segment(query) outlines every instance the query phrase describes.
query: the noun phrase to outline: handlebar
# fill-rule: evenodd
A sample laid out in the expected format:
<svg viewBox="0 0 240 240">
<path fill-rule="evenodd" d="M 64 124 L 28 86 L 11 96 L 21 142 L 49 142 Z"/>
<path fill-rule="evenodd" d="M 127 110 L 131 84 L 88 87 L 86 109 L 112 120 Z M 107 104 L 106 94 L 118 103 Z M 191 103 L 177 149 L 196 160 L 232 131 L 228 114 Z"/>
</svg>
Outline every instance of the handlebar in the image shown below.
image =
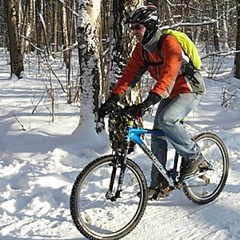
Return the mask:
<svg viewBox="0 0 240 240">
<path fill-rule="evenodd" d="M 117 120 L 117 122 L 125 123 L 125 124 L 130 121 L 133 122 L 133 126 L 135 124 L 136 126 L 136 119 L 132 116 L 127 112 L 128 106 L 124 108 L 122 106 L 116 105 L 112 110 L 104 116 L 109 115 L 109 121 L 113 121 Z M 105 129 L 105 125 L 104 118 L 98 118 L 98 121 L 96 129 L 98 133 Z"/>
</svg>

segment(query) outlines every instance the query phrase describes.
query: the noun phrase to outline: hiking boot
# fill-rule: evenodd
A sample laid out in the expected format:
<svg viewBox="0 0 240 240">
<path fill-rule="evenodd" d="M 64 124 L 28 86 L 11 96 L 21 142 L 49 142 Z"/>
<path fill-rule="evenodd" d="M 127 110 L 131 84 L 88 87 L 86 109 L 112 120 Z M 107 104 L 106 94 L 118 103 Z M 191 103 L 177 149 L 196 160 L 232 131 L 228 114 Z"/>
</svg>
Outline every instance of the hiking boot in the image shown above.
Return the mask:
<svg viewBox="0 0 240 240">
<path fill-rule="evenodd" d="M 160 192 L 160 189 L 158 188 L 154 189 L 150 188 L 148 188 L 147 195 L 147 200 L 154 200 L 152 199 L 156 200 Z"/>
<path fill-rule="evenodd" d="M 170 192 L 175 188 L 170 186 L 169 185 L 169 184 L 165 178 L 161 175 L 159 177 L 159 182 L 158 186 L 154 188 L 155 187 L 149 187 L 147 191 L 147 200 L 158 200 L 156 199 L 163 198 L 169 196 Z M 138 196 L 140 197 L 140 192 L 138 192 L 137 195 Z"/>
<path fill-rule="evenodd" d="M 169 196 L 170 193 L 173 189 L 172 188 L 168 186 L 169 187 L 167 187 L 163 189 L 159 188 L 161 187 L 153 188 L 148 188 L 147 195 L 147 200 L 158 200 L 159 198 L 163 198 Z M 139 193 L 138 191 L 137 196 L 140 197 L 140 192 Z"/>
<path fill-rule="evenodd" d="M 162 198 L 168 197 L 173 190 L 173 188 L 169 186 L 166 187 L 163 189 L 164 188 L 160 188 L 159 195 L 158 193 L 157 199 Z"/>
<path fill-rule="evenodd" d="M 156 198 L 160 190 L 158 189 L 160 188 L 148 188 L 147 191 L 147 200 L 151 200 Z M 139 198 L 141 196 L 141 192 L 138 192 L 137 195 Z"/>
<path fill-rule="evenodd" d="M 183 158 L 182 157 L 182 161 L 180 169 L 180 176 L 183 180 L 184 177 L 187 177 L 195 173 L 199 170 L 199 165 L 204 164 L 205 164 L 204 158 L 202 154 L 203 153 L 199 153 L 198 157 L 196 159 L 192 160 L 187 159 Z"/>
</svg>

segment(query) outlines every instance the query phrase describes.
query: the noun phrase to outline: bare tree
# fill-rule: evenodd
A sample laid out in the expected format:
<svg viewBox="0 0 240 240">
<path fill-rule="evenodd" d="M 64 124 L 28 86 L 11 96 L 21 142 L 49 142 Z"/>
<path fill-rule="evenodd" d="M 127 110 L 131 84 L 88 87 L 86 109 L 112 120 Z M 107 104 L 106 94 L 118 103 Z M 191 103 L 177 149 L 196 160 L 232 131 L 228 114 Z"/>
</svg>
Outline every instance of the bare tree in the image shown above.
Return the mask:
<svg viewBox="0 0 240 240">
<path fill-rule="evenodd" d="M 58 1 L 54 1 L 52 2 L 53 6 L 53 39 L 52 54 L 53 58 L 56 58 L 56 56 L 58 49 L 58 24 L 59 26 L 58 21 L 58 12 L 59 14 L 58 7 Z"/>
<path fill-rule="evenodd" d="M 240 0 L 237 0 L 237 17 L 238 15 L 237 20 L 237 31 L 236 46 L 236 50 L 239 51 L 240 51 Z M 235 64 L 236 68 L 235 69 L 235 77 L 239 79 L 240 79 L 240 52 L 238 52 L 236 53 Z"/>
<path fill-rule="evenodd" d="M 125 64 L 127 60 L 131 55 L 132 50 L 136 43 L 136 41 L 137 40 L 133 39 L 132 34 L 127 27 L 126 25 L 125 30 L 123 36 L 123 53 L 122 53 L 125 60 L 124 63 Z M 139 82 L 132 90 L 130 86 L 130 88 L 128 90 L 131 90 L 131 93 L 129 95 L 127 90 L 126 96 L 125 100 L 129 103 L 135 103 L 137 104 L 141 102 L 142 100 L 142 93 L 141 82 Z M 132 10 L 144 4 L 144 1 L 142 0 L 126 0 L 125 3 L 125 8 L 126 10 L 125 15 L 129 14 Z"/>
<path fill-rule="evenodd" d="M 99 42 L 100 16 L 100 1 L 90 0 L 91 1 L 78 0 L 78 12 L 79 16 L 78 23 L 78 39 L 79 53 L 80 75 L 80 83 L 81 87 L 80 100 L 81 104 L 80 111 L 80 116 L 79 129 L 84 128 L 85 124 L 95 120 L 97 123 L 97 116 L 93 115 L 97 112 L 98 106 L 98 100 L 100 85 L 100 75 L 99 60 L 100 46 Z"/>
<path fill-rule="evenodd" d="M 70 47 L 70 39 L 68 26 L 67 22 L 71 20 L 69 19 L 68 18 L 68 10 L 65 4 L 63 4 L 62 9 L 62 14 L 63 18 L 62 25 L 63 38 L 64 50 L 63 57 L 64 55 L 64 61 L 66 65 L 66 68 L 69 69 L 70 67 Z M 68 1 L 63 1 L 66 2 Z"/>
<path fill-rule="evenodd" d="M 21 78 L 21 74 L 24 70 L 23 59 L 21 51 L 18 27 L 18 18 L 15 0 L 4 0 L 5 7 L 6 11 L 7 21 L 8 31 L 9 41 L 10 51 L 11 71 L 11 77 L 13 73 L 14 74 L 19 78 Z"/>
<path fill-rule="evenodd" d="M 114 0 L 112 4 L 112 16 L 111 14 L 112 20 L 112 32 L 110 32 L 110 36 L 112 36 L 110 39 L 109 44 L 111 56 L 110 78 L 110 85 L 115 85 L 117 79 L 121 73 L 124 65 L 124 48 L 123 44 L 122 37 L 124 33 L 124 27 L 123 23 L 124 15 L 124 6 L 125 0 Z"/>
<path fill-rule="evenodd" d="M 219 23 L 217 20 L 216 22 L 213 26 L 213 39 L 214 47 L 215 51 L 220 51 L 219 38 Z M 219 15 L 218 4 L 217 0 L 213 0 L 215 1 L 212 1 L 212 8 L 213 10 L 212 15 L 214 19 L 218 19 Z"/>
<path fill-rule="evenodd" d="M 6 9 L 7 18 L 0 14 L 0 39 L 1 46 L 6 46 L 6 19 L 8 19 L 9 43 L 11 62 L 11 72 L 19 76 L 23 69 L 22 54 L 28 54 L 29 50 L 36 50 L 39 55 L 53 56 L 62 60 L 67 74 L 66 83 L 60 85 L 67 94 L 67 103 L 80 101 L 81 107 L 81 116 L 84 116 L 83 106 L 86 102 L 93 110 L 93 115 L 97 112 L 100 100 L 107 98 L 110 91 L 110 86 L 115 84 L 122 72 L 129 56 L 134 46 L 134 41 L 128 28 L 124 23 L 125 16 L 138 6 L 144 4 L 155 4 L 158 8 L 160 26 L 176 26 L 180 30 L 187 32 L 191 38 L 202 46 L 201 51 L 210 55 L 221 48 L 227 51 L 232 48 L 240 50 L 240 29 L 237 33 L 236 18 L 237 13 L 236 1 L 230 0 L 206 0 L 202 1 L 194 0 L 168 0 L 164 1 L 154 0 L 102 0 L 98 1 L 90 0 L 18 0 L 0 1 L 0 13 Z M 126 100 L 136 103 L 141 100 L 141 85 L 139 84 L 134 90 L 140 91 L 136 95 L 139 99 L 133 99 L 130 94 Z M 78 40 L 79 62 L 74 67 L 74 54 L 78 54 L 73 48 Z M 240 75 L 237 71 L 240 65 L 239 54 L 236 53 L 236 75 Z M 201 24 L 209 21 L 215 24 Z M 76 21 L 78 14 L 78 29 Z M 89 17 L 87 24 L 85 20 Z M 92 103 L 87 102 L 92 99 Z M 180 22 L 182 26 L 178 27 Z"/>
</svg>

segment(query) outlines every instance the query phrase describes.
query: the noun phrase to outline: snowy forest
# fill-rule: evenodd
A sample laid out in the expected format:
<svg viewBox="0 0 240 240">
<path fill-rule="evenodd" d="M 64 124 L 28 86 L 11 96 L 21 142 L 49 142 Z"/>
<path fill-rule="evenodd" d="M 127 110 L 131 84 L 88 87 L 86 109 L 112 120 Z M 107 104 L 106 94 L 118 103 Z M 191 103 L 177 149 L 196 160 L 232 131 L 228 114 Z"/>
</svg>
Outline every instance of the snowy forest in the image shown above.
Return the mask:
<svg viewBox="0 0 240 240">
<path fill-rule="evenodd" d="M 133 37 L 125 20 L 130 11 L 143 4 L 154 4 L 158 7 L 159 28 L 173 28 L 187 33 L 196 45 L 202 60 L 201 70 L 207 89 L 199 106 L 187 116 L 185 126 L 191 137 L 206 132 L 214 133 L 225 143 L 230 161 L 227 182 L 219 197 L 209 204 L 199 205 L 188 200 L 180 189 L 172 192 L 169 197 L 156 201 L 149 201 L 143 217 L 136 228 L 122 239 L 127 240 L 147 239 L 152 240 L 178 240 L 183 239 L 200 240 L 240 240 L 240 204 L 239 200 L 240 184 L 239 174 L 240 168 L 240 91 L 240 0 L 160 0 L 156 1 L 128 0 L 0 0 L 0 7 L 0 214 L 1 218 L 0 231 L 0 240 L 31 240 L 36 239 L 67 240 L 86 239 L 74 225 L 70 210 L 70 198 L 74 183 L 83 168 L 92 161 L 113 152 L 109 140 L 108 115 L 105 119 L 105 130 L 98 127 L 98 111 L 101 104 L 106 98 L 119 77 L 132 51 L 136 41 Z M 146 74 L 131 94 L 126 96 L 125 102 L 137 103 L 144 100 L 153 83 L 152 79 Z M 149 183 L 150 180 L 151 163 L 138 147 L 128 156 L 140 166 Z M 144 127 L 151 128 L 156 107 L 142 118 Z M 170 145 L 168 157 L 171 163 L 174 154 L 174 150 Z M 146 142 L 150 145 L 150 138 L 146 136 Z M 93 213 L 90 218 L 96 218 Z"/>
<path fill-rule="evenodd" d="M 80 102 L 82 106 L 90 104 L 91 108 L 80 108 L 80 123 L 86 119 L 92 119 L 97 118 L 96 113 L 101 103 L 106 99 L 112 86 L 120 75 L 135 43 L 128 28 L 124 22 L 130 11 L 140 5 L 153 3 L 158 7 L 159 21 L 159 28 L 174 28 L 187 33 L 197 46 L 203 61 L 207 62 L 208 68 L 204 69 L 209 77 L 213 77 L 221 68 L 220 56 L 236 55 L 234 74 L 240 79 L 240 59 L 238 51 L 240 47 L 240 25 L 238 16 L 240 11 L 239 3 L 232 0 L 206 0 L 202 1 L 190 0 L 164 0 L 160 1 L 110 0 L 95 1 L 77 0 L 5 0 L 0 2 L 0 49 L 9 53 L 9 60 L 10 66 L 9 73 L 10 77 L 14 74 L 17 78 L 21 78 L 23 74 L 27 74 L 24 70 L 24 65 L 33 63 L 27 61 L 31 56 L 36 56 L 39 69 L 45 68 L 44 73 L 49 82 L 46 86 L 48 94 L 53 103 L 50 111 L 54 114 L 54 101 L 56 97 L 51 81 L 55 78 L 65 95 L 67 103 L 73 103 Z M 66 75 L 62 79 L 52 65 L 54 59 L 61 61 Z M 140 101 L 141 99 L 134 99 L 130 98 L 126 101 Z M 134 90 L 142 94 L 140 87 Z"/>
</svg>

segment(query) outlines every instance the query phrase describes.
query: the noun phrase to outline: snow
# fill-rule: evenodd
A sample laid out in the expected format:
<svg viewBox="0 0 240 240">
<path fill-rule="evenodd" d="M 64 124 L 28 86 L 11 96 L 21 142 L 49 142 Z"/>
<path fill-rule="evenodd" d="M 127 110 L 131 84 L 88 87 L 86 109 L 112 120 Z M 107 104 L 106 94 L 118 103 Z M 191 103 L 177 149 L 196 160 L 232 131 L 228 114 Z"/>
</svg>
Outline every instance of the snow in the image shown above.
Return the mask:
<svg viewBox="0 0 240 240">
<path fill-rule="evenodd" d="M 77 176 L 83 167 L 92 160 L 110 152 L 107 133 L 96 134 L 90 120 L 79 132 L 77 128 L 79 120 L 79 106 L 66 104 L 66 98 L 56 82 L 56 90 L 58 97 L 56 104 L 55 122 L 53 124 L 49 111 L 51 103 L 48 97 L 38 104 L 45 89 L 46 79 L 38 76 L 37 70 L 30 66 L 26 66 L 26 76 L 19 80 L 13 78 L 8 80 L 10 68 L 6 61 L 7 57 L 2 55 L 0 59 L 0 194 L 0 239 L 5 240 L 26 239 L 63 239 L 67 240 L 80 239 L 85 239 L 73 224 L 70 214 L 69 201 L 72 186 Z M 222 77 L 229 82 L 218 82 L 205 78 L 207 90 L 200 105 L 189 116 L 186 121 L 188 131 L 194 135 L 200 132 L 210 131 L 221 137 L 227 146 L 230 158 L 230 170 L 227 184 L 220 196 L 212 203 L 205 205 L 197 205 L 189 201 L 181 191 L 174 191 L 170 197 L 157 201 L 148 202 L 146 212 L 137 227 L 123 239 L 134 240 L 144 239 L 171 240 L 185 239 L 192 240 L 202 239 L 213 240 L 235 240 L 240 239 L 240 179 L 239 175 L 240 169 L 240 109 L 237 96 L 231 100 L 232 105 L 228 108 L 221 107 L 223 86 L 237 85 L 238 81 L 226 74 Z M 137 159 L 149 180 L 150 164 L 141 152 L 136 150 L 135 154 L 131 155 L 131 159 Z M 144 124 L 151 126 L 152 116 L 146 116 Z M 61 73 L 64 77 L 64 70 L 58 69 Z M 36 105 L 38 105 L 33 115 L 32 112 Z"/>
</svg>

